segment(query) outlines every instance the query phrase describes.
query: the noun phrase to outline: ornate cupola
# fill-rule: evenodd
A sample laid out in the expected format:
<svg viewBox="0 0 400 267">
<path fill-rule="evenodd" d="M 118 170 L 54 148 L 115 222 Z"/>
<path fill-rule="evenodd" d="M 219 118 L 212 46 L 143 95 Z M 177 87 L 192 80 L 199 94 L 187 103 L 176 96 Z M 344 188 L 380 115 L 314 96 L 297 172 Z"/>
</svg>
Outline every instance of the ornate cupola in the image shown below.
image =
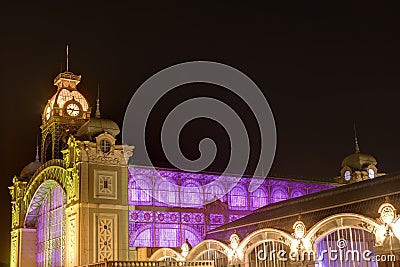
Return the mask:
<svg viewBox="0 0 400 267">
<path fill-rule="evenodd" d="M 47 102 L 42 115 L 42 142 L 41 146 L 42 156 L 42 161 L 45 162 L 51 159 L 62 158 L 61 150 L 66 149 L 66 143 L 69 135 L 75 134 L 78 130 L 90 117 L 91 109 L 87 100 L 78 90 L 78 85 L 81 80 L 81 76 L 70 72 L 68 68 L 68 46 L 67 48 L 67 70 L 59 74 L 54 80 L 54 84 L 57 88 L 56 92 Z"/>
<path fill-rule="evenodd" d="M 372 179 L 376 177 L 384 175 L 383 173 L 378 173 L 377 165 L 377 161 L 372 155 L 361 153 L 356 132 L 354 128 L 355 137 L 354 135 L 355 147 L 355 153 L 351 154 L 344 158 L 342 162 L 341 167 L 340 176 L 335 178 L 337 182 L 345 184 L 362 181 L 363 180 Z"/>
<path fill-rule="evenodd" d="M 30 163 L 23 168 L 21 172 L 19 177 L 21 181 L 29 181 L 29 179 L 33 176 L 37 169 L 41 166 L 39 158 L 39 149 L 38 144 L 36 150 L 36 155 L 35 160 Z"/>
</svg>

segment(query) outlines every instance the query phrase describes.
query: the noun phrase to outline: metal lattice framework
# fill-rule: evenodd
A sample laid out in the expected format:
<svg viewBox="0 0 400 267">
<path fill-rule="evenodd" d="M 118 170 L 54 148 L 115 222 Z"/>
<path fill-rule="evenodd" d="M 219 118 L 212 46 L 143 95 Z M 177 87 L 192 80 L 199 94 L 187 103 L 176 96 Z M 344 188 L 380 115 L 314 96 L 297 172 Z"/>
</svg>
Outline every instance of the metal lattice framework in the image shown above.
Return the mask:
<svg viewBox="0 0 400 267">
<path fill-rule="evenodd" d="M 78 124 L 73 126 L 66 122 L 72 119 L 66 118 L 59 118 L 53 122 L 42 130 L 42 144 L 41 148 L 43 161 L 47 161 L 55 158 L 62 159 L 61 151 L 67 147 L 67 142 L 68 136 L 77 132 L 81 126 L 86 120 L 77 118 L 76 120 L 80 120 Z M 49 155 L 46 154 L 51 145 L 51 158 L 48 158 Z"/>
<path fill-rule="evenodd" d="M 67 170 L 65 162 L 62 160 L 51 160 L 40 167 L 35 174 L 27 186 L 23 200 L 23 207 L 21 216 L 27 219 L 26 223 L 32 223 L 32 218 L 34 219 L 35 214 L 40 206 L 40 202 L 43 201 L 43 196 L 48 190 L 51 183 L 44 183 L 47 181 L 52 181 L 58 183 L 62 187 L 65 192 L 67 197 L 67 201 L 72 201 L 76 195 L 76 186 L 77 182 L 71 172 Z"/>
<path fill-rule="evenodd" d="M 378 223 L 374 220 L 365 216 L 359 214 L 351 213 L 342 213 L 327 217 L 310 228 L 306 236 L 308 238 L 315 241 L 315 243 L 318 243 L 320 239 L 324 237 L 330 233 L 336 231 L 337 229 L 350 228 L 365 230 L 372 232 L 380 227 Z"/>
<path fill-rule="evenodd" d="M 37 217 L 36 228 L 37 237 L 36 254 L 36 263 L 38 267 L 63 266 L 65 265 L 65 227 L 66 223 L 65 218 L 65 207 L 66 199 L 64 190 L 58 184 L 51 181 L 46 181 L 43 185 L 49 184 L 53 186 L 49 190 L 46 185 L 47 194 L 45 195 Z M 43 191 L 41 187 L 37 190 Z"/>
<path fill-rule="evenodd" d="M 227 223 L 241 218 L 257 208 L 292 197 L 298 197 L 312 191 L 318 191 L 328 189 L 333 186 L 280 179 L 267 179 L 255 192 L 249 192 L 249 185 L 251 177 L 241 177 L 238 183 L 226 195 L 223 190 L 237 178 L 233 177 L 221 177 L 217 174 L 203 173 L 191 173 L 166 169 L 153 169 L 139 166 L 129 169 L 128 186 L 128 201 L 130 206 L 140 206 L 140 208 L 132 208 L 129 212 L 129 247 L 179 247 L 187 237 L 193 246 L 203 239 L 205 232 Z M 162 236 L 170 240 L 167 244 L 159 241 Z M 211 187 L 206 187 L 207 183 L 219 180 Z M 206 200 L 214 199 L 214 205 L 208 205 Z M 170 207 L 175 209 L 168 211 L 160 207 Z M 183 231 L 186 226 L 190 226 L 190 231 Z M 196 212 L 191 208 L 196 207 Z M 192 206 L 186 205 L 192 202 Z"/>
<path fill-rule="evenodd" d="M 25 227 L 32 228 L 36 226 L 37 218 L 39 214 L 41 208 L 46 197 L 50 191 L 57 183 L 57 182 L 53 180 L 49 180 L 42 183 L 36 191 L 34 196 L 31 201 L 26 213 L 25 220 L 25 224 L 24 222 Z"/>
</svg>

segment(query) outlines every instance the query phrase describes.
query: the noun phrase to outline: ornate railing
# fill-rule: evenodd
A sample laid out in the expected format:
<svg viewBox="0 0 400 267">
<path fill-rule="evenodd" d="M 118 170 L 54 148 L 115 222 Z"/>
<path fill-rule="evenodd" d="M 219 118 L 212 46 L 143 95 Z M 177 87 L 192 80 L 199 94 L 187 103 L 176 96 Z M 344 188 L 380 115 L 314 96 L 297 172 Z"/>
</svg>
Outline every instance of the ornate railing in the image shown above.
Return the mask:
<svg viewBox="0 0 400 267">
<path fill-rule="evenodd" d="M 79 266 L 77 267 L 214 267 L 214 261 L 210 260 L 208 261 L 111 261 L 91 264 Z"/>
</svg>

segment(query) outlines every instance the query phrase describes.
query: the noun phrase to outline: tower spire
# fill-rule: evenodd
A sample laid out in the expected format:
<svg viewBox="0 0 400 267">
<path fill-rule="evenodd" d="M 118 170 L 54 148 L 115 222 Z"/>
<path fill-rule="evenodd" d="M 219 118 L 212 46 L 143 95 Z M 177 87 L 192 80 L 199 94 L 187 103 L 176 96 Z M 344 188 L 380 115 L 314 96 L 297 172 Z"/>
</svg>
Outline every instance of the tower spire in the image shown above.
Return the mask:
<svg viewBox="0 0 400 267">
<path fill-rule="evenodd" d="M 69 72 L 69 48 L 67 44 L 66 49 L 66 71 Z"/>
<path fill-rule="evenodd" d="M 98 93 L 96 103 L 96 107 L 95 118 L 100 118 L 100 102 L 99 87 L 99 83 L 98 86 Z"/>
<path fill-rule="evenodd" d="M 359 147 L 357 135 L 356 129 L 356 125 L 354 122 L 354 130 L 355 146 L 355 151 L 356 153 L 360 153 L 360 149 Z"/>
<path fill-rule="evenodd" d="M 39 140 L 38 142 L 38 137 L 37 135 L 37 139 L 36 152 L 36 157 L 35 158 L 38 163 L 39 161 L 39 142 L 38 144 Z"/>
</svg>

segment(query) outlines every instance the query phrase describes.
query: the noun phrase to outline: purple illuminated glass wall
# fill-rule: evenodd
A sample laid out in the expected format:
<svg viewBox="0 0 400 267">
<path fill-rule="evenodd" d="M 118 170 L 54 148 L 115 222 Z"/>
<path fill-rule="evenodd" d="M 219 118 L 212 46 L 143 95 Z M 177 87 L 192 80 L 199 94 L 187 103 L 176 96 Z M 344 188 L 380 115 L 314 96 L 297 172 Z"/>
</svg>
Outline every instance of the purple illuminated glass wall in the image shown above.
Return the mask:
<svg viewBox="0 0 400 267">
<path fill-rule="evenodd" d="M 169 247 L 174 248 L 179 247 L 187 239 L 192 246 L 203 240 L 206 232 L 227 223 L 238 219 L 249 214 L 254 210 L 269 204 L 331 188 L 332 186 L 303 181 L 297 181 L 286 179 L 266 179 L 258 189 L 250 193 L 248 189 L 252 177 L 225 177 L 221 180 L 219 175 L 206 173 L 193 173 L 164 169 L 153 170 L 145 167 L 136 167 L 129 170 L 129 178 L 128 191 L 130 209 L 129 218 L 129 229 L 130 247 Z M 223 188 L 229 188 L 229 183 L 240 180 L 233 189 L 225 196 Z M 218 179 L 219 180 L 202 192 L 204 186 Z M 157 200 L 157 198 L 166 200 L 166 204 Z M 214 200 L 211 204 L 209 200 Z"/>
<path fill-rule="evenodd" d="M 54 267 L 65 266 L 65 260 L 64 250 L 65 244 L 65 211 L 64 213 L 65 196 L 64 192 L 59 185 L 55 185 L 47 194 L 44 200 L 37 218 L 37 255 L 36 259 L 38 267 Z"/>
</svg>

